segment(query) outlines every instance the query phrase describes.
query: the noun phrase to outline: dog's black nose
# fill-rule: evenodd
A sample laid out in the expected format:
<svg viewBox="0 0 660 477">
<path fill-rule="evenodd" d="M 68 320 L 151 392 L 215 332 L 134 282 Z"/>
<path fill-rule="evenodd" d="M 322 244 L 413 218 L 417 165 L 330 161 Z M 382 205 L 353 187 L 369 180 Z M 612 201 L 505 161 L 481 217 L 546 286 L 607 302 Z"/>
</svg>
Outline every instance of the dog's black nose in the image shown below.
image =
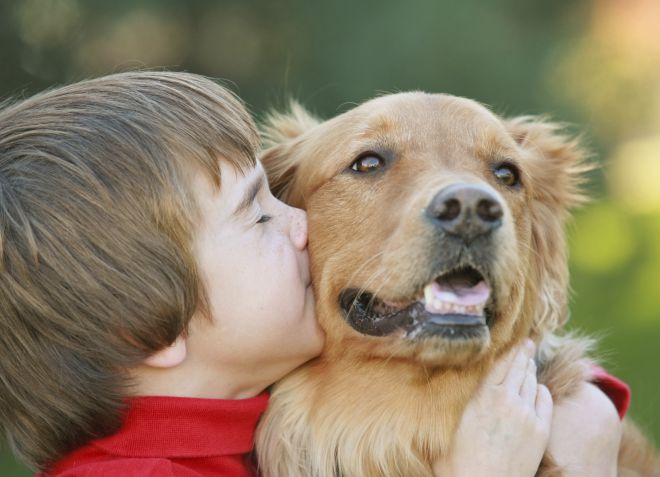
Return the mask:
<svg viewBox="0 0 660 477">
<path fill-rule="evenodd" d="M 457 236 L 469 243 L 478 237 L 489 233 L 501 225 L 503 213 L 502 205 L 492 192 L 485 187 L 474 184 L 454 184 L 443 189 L 436 194 L 426 210 L 426 214 L 433 224 L 449 234 Z"/>
</svg>

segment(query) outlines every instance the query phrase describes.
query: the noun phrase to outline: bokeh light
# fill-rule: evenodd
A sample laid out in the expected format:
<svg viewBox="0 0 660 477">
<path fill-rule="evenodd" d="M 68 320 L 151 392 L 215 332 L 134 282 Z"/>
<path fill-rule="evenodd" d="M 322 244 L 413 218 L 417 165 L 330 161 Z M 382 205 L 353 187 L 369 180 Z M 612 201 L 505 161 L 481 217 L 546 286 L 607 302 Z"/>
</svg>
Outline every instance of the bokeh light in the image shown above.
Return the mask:
<svg viewBox="0 0 660 477">
<path fill-rule="evenodd" d="M 612 159 L 608 166 L 608 177 L 611 190 L 614 198 L 632 213 L 649 214 L 660 214 L 660 135 L 640 139 L 632 140 L 619 145 L 615 151 Z"/>
<path fill-rule="evenodd" d="M 603 202 L 588 208 L 579 214 L 577 220 L 577 226 L 572 228 L 571 243 L 572 260 L 575 265 L 590 273 L 612 273 L 623 267 L 632 256 L 635 246 L 635 236 L 628 223 L 628 216 L 610 203 Z"/>
</svg>

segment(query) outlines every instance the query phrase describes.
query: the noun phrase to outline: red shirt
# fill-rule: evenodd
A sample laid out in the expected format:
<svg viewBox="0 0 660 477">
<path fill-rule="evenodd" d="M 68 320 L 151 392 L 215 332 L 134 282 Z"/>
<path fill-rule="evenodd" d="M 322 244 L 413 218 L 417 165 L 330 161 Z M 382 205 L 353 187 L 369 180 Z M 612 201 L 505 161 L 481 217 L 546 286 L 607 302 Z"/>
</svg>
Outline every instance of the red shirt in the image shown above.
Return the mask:
<svg viewBox="0 0 660 477">
<path fill-rule="evenodd" d="M 628 385 L 624 382 L 606 372 L 605 370 L 598 366 L 592 366 L 592 377 L 591 381 L 596 385 L 608 396 L 615 406 L 621 419 L 624 418 L 629 407 L 631 399 L 631 391 Z"/>
<path fill-rule="evenodd" d="M 56 463 L 44 477 L 200 477 L 204 476 L 247 477 L 255 475 L 246 457 L 253 447 L 253 442 L 257 421 L 266 408 L 269 396 L 264 393 L 254 398 L 241 400 L 225 400 L 163 397 L 142 397 L 132 399 L 123 425 L 119 431 L 111 436 L 93 441 Z M 630 402 L 630 390 L 627 385 L 598 367 L 593 367 L 593 380 L 613 402 L 623 419 Z"/>
<path fill-rule="evenodd" d="M 159 397 L 142 397 L 131 399 L 123 424 L 119 431 L 111 436 L 93 441 L 56 463 L 43 477 L 198 477 L 206 476 L 247 477 L 254 475 L 246 456 L 252 449 L 257 421 L 267 407 L 268 395 L 264 393 L 254 398 L 235 400 Z"/>
</svg>

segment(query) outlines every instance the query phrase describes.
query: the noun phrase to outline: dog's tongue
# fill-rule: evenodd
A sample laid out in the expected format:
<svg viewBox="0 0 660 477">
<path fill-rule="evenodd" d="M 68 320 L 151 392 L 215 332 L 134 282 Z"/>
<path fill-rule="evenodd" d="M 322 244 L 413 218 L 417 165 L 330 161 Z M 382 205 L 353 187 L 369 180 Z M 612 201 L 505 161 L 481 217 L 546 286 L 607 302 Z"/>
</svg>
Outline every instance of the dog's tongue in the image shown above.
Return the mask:
<svg viewBox="0 0 660 477">
<path fill-rule="evenodd" d="M 425 304 L 427 311 L 434 313 L 440 312 L 448 307 L 450 308 L 456 305 L 460 307 L 470 307 L 470 311 L 476 312 L 486 304 L 490 295 L 490 288 L 485 281 L 482 280 L 474 285 L 464 284 L 439 284 L 434 281 L 427 285 L 424 290 Z"/>
</svg>

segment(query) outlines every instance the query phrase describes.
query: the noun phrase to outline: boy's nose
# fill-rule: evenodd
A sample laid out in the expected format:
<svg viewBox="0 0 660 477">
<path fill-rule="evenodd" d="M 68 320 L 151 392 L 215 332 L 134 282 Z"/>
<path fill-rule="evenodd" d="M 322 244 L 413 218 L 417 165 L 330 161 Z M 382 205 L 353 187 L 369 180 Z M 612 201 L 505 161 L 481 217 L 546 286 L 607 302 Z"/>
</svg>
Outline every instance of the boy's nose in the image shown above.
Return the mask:
<svg viewBox="0 0 660 477">
<path fill-rule="evenodd" d="M 308 238 L 307 217 L 306 212 L 300 209 L 292 208 L 291 213 L 290 237 L 295 247 L 300 250 L 306 249 Z"/>
</svg>

